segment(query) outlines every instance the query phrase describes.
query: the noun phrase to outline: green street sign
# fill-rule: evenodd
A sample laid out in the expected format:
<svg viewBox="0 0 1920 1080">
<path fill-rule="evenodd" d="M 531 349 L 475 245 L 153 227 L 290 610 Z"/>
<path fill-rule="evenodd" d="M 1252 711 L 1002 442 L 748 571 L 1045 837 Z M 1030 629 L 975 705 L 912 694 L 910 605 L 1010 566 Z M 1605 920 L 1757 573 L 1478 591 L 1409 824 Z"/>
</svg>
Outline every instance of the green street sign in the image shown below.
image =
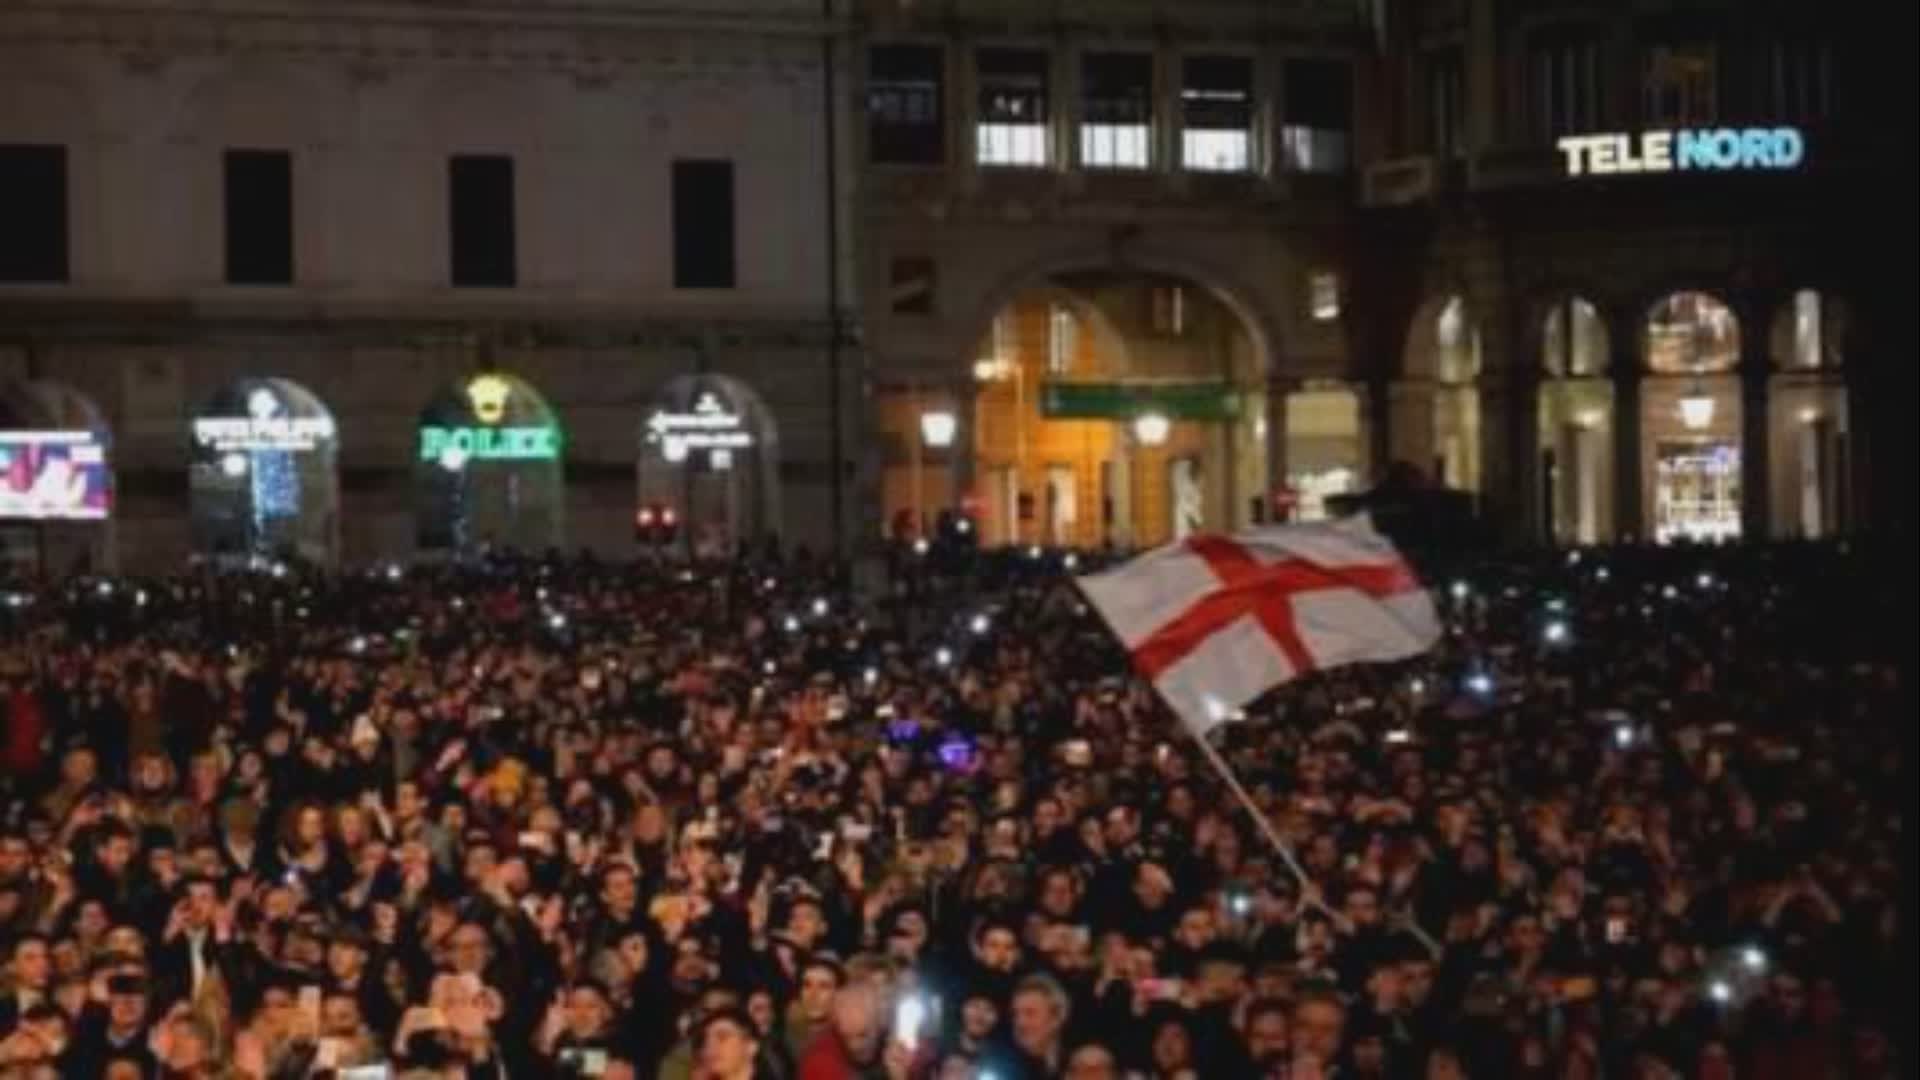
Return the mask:
<svg viewBox="0 0 1920 1080">
<path fill-rule="evenodd" d="M 1204 421 L 1229 421 L 1239 419 L 1242 411 L 1242 397 L 1231 384 L 1217 381 L 1105 383 L 1050 381 L 1043 383 L 1040 395 L 1040 413 L 1048 419 L 1102 419 L 1124 421 L 1149 413 L 1159 413 L 1171 420 Z"/>
</svg>

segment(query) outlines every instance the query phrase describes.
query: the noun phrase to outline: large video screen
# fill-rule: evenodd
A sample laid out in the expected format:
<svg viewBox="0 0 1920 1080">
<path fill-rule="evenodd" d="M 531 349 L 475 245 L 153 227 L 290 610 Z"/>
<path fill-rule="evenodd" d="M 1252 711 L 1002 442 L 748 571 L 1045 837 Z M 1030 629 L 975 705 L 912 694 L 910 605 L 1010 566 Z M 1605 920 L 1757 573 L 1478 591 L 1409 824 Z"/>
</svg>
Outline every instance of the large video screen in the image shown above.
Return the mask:
<svg viewBox="0 0 1920 1080">
<path fill-rule="evenodd" d="M 0 520 L 102 520 L 109 515 L 110 489 L 106 449 L 99 437 L 88 431 L 14 431 L 0 431 Z"/>
</svg>

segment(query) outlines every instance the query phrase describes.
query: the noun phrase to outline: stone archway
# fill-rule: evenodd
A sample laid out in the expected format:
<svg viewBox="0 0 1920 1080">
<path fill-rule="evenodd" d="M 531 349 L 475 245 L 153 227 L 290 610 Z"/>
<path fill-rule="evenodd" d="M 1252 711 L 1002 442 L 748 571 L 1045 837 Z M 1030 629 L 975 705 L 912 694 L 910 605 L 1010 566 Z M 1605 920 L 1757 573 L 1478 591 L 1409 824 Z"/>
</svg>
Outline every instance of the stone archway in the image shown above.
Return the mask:
<svg viewBox="0 0 1920 1080">
<path fill-rule="evenodd" d="M 287 555 L 328 564 L 337 556 L 340 496 L 337 469 L 337 429 L 332 412 L 316 394 L 298 383 L 280 377 L 247 377 L 220 388 L 192 420 L 190 469 L 191 521 L 196 551 L 217 558 Z"/>
<path fill-rule="evenodd" d="M 760 395 L 742 380 L 722 373 L 678 376 L 658 390 L 640 423 L 637 477 L 639 504 L 676 507 L 691 550 L 702 556 L 720 556 L 781 532 L 780 445 L 778 426 Z"/>
</svg>

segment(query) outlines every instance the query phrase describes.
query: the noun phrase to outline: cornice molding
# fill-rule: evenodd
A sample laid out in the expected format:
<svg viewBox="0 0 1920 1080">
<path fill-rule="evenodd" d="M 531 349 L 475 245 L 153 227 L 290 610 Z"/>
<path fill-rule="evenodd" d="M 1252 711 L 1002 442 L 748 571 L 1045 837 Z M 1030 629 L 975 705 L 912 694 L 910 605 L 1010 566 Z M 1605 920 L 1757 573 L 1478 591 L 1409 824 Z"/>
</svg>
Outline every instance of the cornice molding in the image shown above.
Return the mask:
<svg viewBox="0 0 1920 1080">
<path fill-rule="evenodd" d="M 131 71 L 151 71 L 175 58 L 233 55 L 333 58 L 352 62 L 358 76 L 378 82 L 395 66 L 440 62 L 568 71 L 589 86 L 606 83 L 619 70 L 710 72 L 768 70 L 794 75 L 818 71 L 820 36 L 845 33 L 845 22 L 820 18 L 817 6 L 786 0 L 685 0 L 681 3 L 597 2 L 506 3 L 502 0 L 453 3 L 368 0 L 203 0 L 190 6 L 173 0 L 9 0 L 0 6 L 0 48 L 95 48 L 121 55 Z"/>
</svg>

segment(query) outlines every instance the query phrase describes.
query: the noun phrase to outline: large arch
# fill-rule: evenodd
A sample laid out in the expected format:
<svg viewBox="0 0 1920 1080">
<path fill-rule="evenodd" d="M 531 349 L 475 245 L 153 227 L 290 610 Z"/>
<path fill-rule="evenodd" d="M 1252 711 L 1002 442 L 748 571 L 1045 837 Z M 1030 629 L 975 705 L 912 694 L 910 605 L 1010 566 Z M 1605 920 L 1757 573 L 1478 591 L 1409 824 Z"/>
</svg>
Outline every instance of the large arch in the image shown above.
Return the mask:
<svg viewBox="0 0 1920 1080">
<path fill-rule="evenodd" d="M 744 381 L 726 374 L 704 373 L 676 377 L 657 390 L 638 430 L 637 486 L 640 505 L 661 504 L 677 508 L 690 550 L 704 556 L 718 556 L 781 532 L 780 450 L 778 425 L 760 395 Z"/>
<path fill-rule="evenodd" d="M 1397 460 L 1412 465 L 1435 482 L 1455 490 L 1475 492 L 1481 487 L 1482 443 L 1478 382 L 1482 365 L 1482 332 L 1476 312 L 1464 292 L 1450 291 L 1428 297 L 1417 308 L 1402 345 L 1400 376 L 1392 397 L 1392 453 Z"/>
<path fill-rule="evenodd" d="M 962 354 L 976 374 L 966 433 L 954 451 L 956 483 L 989 543 L 1081 545 L 1159 543 L 1198 528 L 1235 528 L 1258 518 L 1266 500 L 1271 453 L 1266 439 L 1268 411 L 1285 405 L 1267 400 L 1277 338 L 1275 323 L 1247 298 L 1253 294 L 1215 268 L 1183 257 L 1143 253 L 1094 257 L 1071 254 L 1038 259 L 996 280 L 959 324 L 976 332 Z M 1059 301 L 1092 331 L 1079 358 L 1059 371 L 1053 362 L 1051 305 Z M 1002 362 L 1003 338 L 1012 338 L 1023 357 L 1011 365 Z"/>
<path fill-rule="evenodd" d="M 1745 446 L 1744 399 L 1739 374 L 1742 333 L 1746 332 L 1732 306 L 1711 291 L 1683 287 L 1655 299 L 1642 310 L 1640 325 L 1642 518 L 1655 542 L 1731 540 L 1743 534 L 1744 457 L 1752 448 Z"/>
<path fill-rule="evenodd" d="M 417 545 L 424 550 L 460 552 L 496 548 L 538 553 L 562 544 L 565 493 L 563 475 L 565 432 L 554 409 L 537 389 L 517 376 L 488 370 L 445 386 L 421 411 L 415 460 Z"/>
<path fill-rule="evenodd" d="M 1849 459 L 1853 453 L 1852 418 L 1844 371 L 1851 323 L 1851 307 L 1843 298 L 1810 285 L 1793 290 L 1776 305 L 1769 321 L 1767 342 L 1771 371 L 1767 386 L 1770 526 L 1776 536 L 1820 539 L 1847 531 L 1854 515 Z"/>
<path fill-rule="evenodd" d="M 1609 377 L 1612 345 L 1604 307 L 1589 295 L 1576 291 L 1558 292 L 1535 309 L 1531 333 L 1538 346 L 1539 382 L 1537 414 L 1540 474 L 1547 535 L 1558 544 L 1596 544 L 1614 534 L 1614 432 L 1618 430 L 1613 383 Z"/>
<path fill-rule="evenodd" d="M 280 554 L 328 564 L 337 556 L 340 500 L 337 470 L 337 428 L 331 410 L 309 388 L 280 377 L 245 377 L 218 389 L 192 420 L 189 475 L 192 531 L 197 551 L 218 559 Z"/>
</svg>

